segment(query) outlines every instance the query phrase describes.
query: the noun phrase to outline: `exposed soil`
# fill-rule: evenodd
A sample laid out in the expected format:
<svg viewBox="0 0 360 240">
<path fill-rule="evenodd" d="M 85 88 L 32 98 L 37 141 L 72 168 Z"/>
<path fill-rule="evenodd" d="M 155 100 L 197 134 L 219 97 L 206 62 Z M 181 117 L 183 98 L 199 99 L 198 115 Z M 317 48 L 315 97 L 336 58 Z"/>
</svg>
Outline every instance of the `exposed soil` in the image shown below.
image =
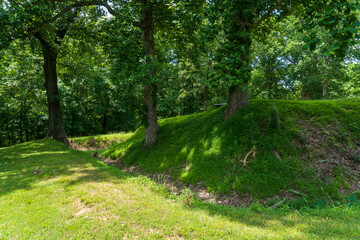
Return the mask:
<svg viewBox="0 0 360 240">
<path fill-rule="evenodd" d="M 328 124 L 324 126 L 317 126 L 312 119 L 308 121 L 298 120 L 298 123 L 303 131 L 299 135 L 297 146 L 301 148 L 304 153 L 303 158 L 310 160 L 308 166 L 316 168 L 316 174 L 322 179 L 328 183 L 341 174 L 344 181 L 348 182 L 350 186 L 346 187 L 343 185 L 340 189 L 341 192 L 352 192 L 355 190 L 360 190 L 360 143 L 359 139 L 355 139 L 342 129 L 339 128 L 337 124 Z"/>
<path fill-rule="evenodd" d="M 100 159 L 106 163 L 106 164 L 114 166 L 130 174 L 143 175 L 148 177 L 158 183 L 162 184 L 172 193 L 176 195 L 181 195 L 184 189 L 189 188 L 192 193 L 196 194 L 197 198 L 205 202 L 209 202 L 223 205 L 227 206 L 246 207 L 250 205 L 253 201 L 253 198 L 250 196 L 240 196 L 235 192 L 233 192 L 229 195 L 221 194 L 217 194 L 213 192 L 209 192 L 202 182 L 200 182 L 195 185 L 187 185 L 182 183 L 178 180 L 174 181 L 171 176 L 165 173 L 148 173 L 141 171 L 140 167 L 134 166 L 127 166 L 122 164 L 121 160 L 114 160 L 98 156 L 96 152 L 91 154 L 94 157 Z"/>
<path fill-rule="evenodd" d="M 91 150 L 93 151 L 106 149 L 111 145 L 115 143 L 119 143 L 123 141 L 124 140 L 111 140 L 107 142 L 103 141 L 99 141 L 93 138 L 89 139 L 89 140 L 82 144 L 76 144 L 73 140 L 69 140 L 69 144 L 71 148 L 76 150 L 83 151 L 87 151 Z"/>
</svg>

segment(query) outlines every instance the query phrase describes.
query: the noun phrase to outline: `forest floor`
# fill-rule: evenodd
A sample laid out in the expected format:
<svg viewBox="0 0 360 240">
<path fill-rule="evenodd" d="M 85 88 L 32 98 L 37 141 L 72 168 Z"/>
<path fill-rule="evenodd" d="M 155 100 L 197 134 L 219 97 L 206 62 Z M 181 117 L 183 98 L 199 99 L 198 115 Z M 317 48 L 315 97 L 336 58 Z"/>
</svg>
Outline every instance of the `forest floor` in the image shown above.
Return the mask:
<svg viewBox="0 0 360 240">
<path fill-rule="evenodd" d="M 131 175 L 90 156 L 84 152 L 73 150 L 53 140 L 40 140 L 0 149 L 0 239 L 171 239 L 358 239 L 360 228 L 360 207 L 346 205 L 317 208 L 302 208 L 294 209 L 284 205 L 277 208 L 268 208 L 258 204 L 253 204 L 247 209 L 223 206 L 199 201 L 186 191 L 177 196 L 168 192 L 163 184 L 159 184 L 142 175 Z"/>
</svg>

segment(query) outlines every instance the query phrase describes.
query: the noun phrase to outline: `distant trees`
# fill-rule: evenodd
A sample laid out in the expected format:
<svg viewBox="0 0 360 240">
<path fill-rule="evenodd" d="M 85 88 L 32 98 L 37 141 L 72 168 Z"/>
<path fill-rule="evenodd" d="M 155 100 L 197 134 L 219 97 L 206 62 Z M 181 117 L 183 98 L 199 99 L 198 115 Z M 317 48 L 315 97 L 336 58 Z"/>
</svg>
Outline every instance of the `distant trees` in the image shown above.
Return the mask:
<svg viewBox="0 0 360 240">
<path fill-rule="evenodd" d="M 33 36 L 38 40 L 42 47 L 42 52 L 44 61 L 43 66 L 47 99 L 49 122 L 49 130 L 48 137 L 55 139 L 66 144 L 68 143 L 65 131 L 58 87 L 57 70 L 57 58 L 60 51 L 62 42 L 66 35 L 71 25 L 79 13 L 79 7 L 86 6 L 90 6 L 95 4 L 104 6 L 110 8 L 106 2 L 100 0 L 94 1 L 83 1 L 70 4 L 65 3 L 73 1 L 36 1 L 27 1 L 19 3 L 15 1 L 1 1 L 2 9 L 0 17 L 0 21 L 3 25 L 0 31 L 3 35 L 0 41 L 0 46 L 5 47 L 9 45 L 13 41 L 19 39 L 25 39 Z M 50 2 L 60 2 L 58 5 Z"/>
<path fill-rule="evenodd" d="M 110 3 L 102 0 L 37 0 L 20 2 L 10 1 L 0 1 L 0 44 L 1 48 L 0 79 L 0 146 L 43 137 L 46 130 L 51 138 L 67 143 L 67 136 L 104 133 L 109 131 L 132 130 L 145 123 L 145 145 L 152 145 L 156 140 L 159 130 L 157 118 L 188 114 L 213 108 L 212 103 L 228 102 L 225 118 L 229 118 L 249 102 L 249 97 L 300 99 L 332 98 L 357 95 L 360 89 L 358 81 L 359 42 L 359 5 L 354 1 L 297 1 L 213 0 L 163 1 L 147 0 L 127 1 L 115 0 Z M 44 114 L 44 105 L 47 101 L 48 114 Z"/>
<path fill-rule="evenodd" d="M 252 63 L 253 69 L 250 83 L 251 97 L 272 98 L 282 99 L 286 98 L 303 99 L 310 99 L 331 98 L 338 97 L 345 94 L 342 88 L 346 80 L 343 70 L 345 64 L 342 58 L 332 56 L 322 52 L 322 48 L 326 48 L 331 39 L 325 31 L 318 29 L 319 36 L 322 40 L 317 49 L 313 51 L 306 49 L 306 43 L 304 40 L 307 35 L 306 32 L 301 32 L 297 30 L 302 21 L 299 17 L 291 16 L 276 26 L 268 35 L 266 40 L 256 40 L 252 46 Z"/>
<path fill-rule="evenodd" d="M 30 41 L 22 42 L 17 42 L 13 43 L 11 48 L 1 51 L 0 62 L 0 146 L 8 145 L 45 137 L 44 127 L 46 127 L 47 119 L 45 94 L 38 89 L 43 89 L 41 69 L 40 65 L 41 59 L 37 53 L 37 49 L 32 50 Z"/>
<path fill-rule="evenodd" d="M 212 22 L 217 16 L 221 17 L 218 31 L 224 32 L 224 39 L 219 50 L 220 60 L 218 66 L 221 73 L 220 78 L 226 78 L 226 83 L 229 88 L 228 104 L 225 118 L 229 118 L 241 108 L 249 103 L 247 91 L 249 82 L 251 78 L 252 67 L 250 63 L 250 51 L 253 40 L 256 36 L 264 35 L 274 28 L 275 23 L 294 13 L 306 17 L 299 29 L 307 31 L 306 39 L 307 46 L 312 52 L 321 42 L 320 37 L 316 32 L 317 28 L 323 29 L 329 32 L 329 37 L 333 40 L 323 49 L 323 53 L 328 56 L 335 55 L 339 57 L 343 57 L 351 41 L 355 36 L 358 30 L 359 24 L 358 13 L 359 5 L 352 1 L 288 1 L 284 0 L 274 1 L 265 1 L 245 0 L 223 1 L 209 1 L 215 14 L 211 16 Z M 324 81 L 324 92 L 326 88 L 326 78 Z M 268 88 L 273 80 L 269 79 Z"/>
</svg>

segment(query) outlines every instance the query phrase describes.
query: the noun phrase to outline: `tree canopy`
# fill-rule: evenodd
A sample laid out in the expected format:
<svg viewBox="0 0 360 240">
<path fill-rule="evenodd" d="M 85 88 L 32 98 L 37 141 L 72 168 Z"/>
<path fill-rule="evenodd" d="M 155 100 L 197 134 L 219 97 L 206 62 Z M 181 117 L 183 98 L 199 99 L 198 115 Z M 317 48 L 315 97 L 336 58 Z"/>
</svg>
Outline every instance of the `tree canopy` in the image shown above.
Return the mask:
<svg viewBox="0 0 360 240">
<path fill-rule="evenodd" d="M 157 119 L 213 109 L 215 103 L 228 103 L 225 120 L 249 103 L 249 98 L 306 99 L 357 97 L 360 91 L 359 76 L 360 24 L 359 20 L 360 4 L 355 0 L 300 1 L 292 0 L 263 1 L 247 0 L 222 1 L 184 0 L 138 0 L 134 1 L 114 0 L 28 0 L 24 1 L 2 0 L 0 4 L 0 137 L 0 147 L 47 136 L 66 143 L 68 136 L 77 136 L 115 131 L 129 131 L 145 124 L 145 144 L 150 146 L 156 141 L 159 131 Z"/>
</svg>

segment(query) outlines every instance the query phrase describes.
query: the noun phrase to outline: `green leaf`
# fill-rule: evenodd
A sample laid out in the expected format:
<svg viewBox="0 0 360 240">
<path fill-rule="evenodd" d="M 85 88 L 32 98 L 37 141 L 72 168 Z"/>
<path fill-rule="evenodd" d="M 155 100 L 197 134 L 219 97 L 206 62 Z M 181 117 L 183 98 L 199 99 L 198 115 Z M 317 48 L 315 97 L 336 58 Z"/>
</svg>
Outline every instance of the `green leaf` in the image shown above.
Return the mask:
<svg viewBox="0 0 360 240">
<path fill-rule="evenodd" d="M 351 27 L 349 27 L 344 30 L 349 32 L 354 33 L 358 31 L 357 28 Z"/>
</svg>

